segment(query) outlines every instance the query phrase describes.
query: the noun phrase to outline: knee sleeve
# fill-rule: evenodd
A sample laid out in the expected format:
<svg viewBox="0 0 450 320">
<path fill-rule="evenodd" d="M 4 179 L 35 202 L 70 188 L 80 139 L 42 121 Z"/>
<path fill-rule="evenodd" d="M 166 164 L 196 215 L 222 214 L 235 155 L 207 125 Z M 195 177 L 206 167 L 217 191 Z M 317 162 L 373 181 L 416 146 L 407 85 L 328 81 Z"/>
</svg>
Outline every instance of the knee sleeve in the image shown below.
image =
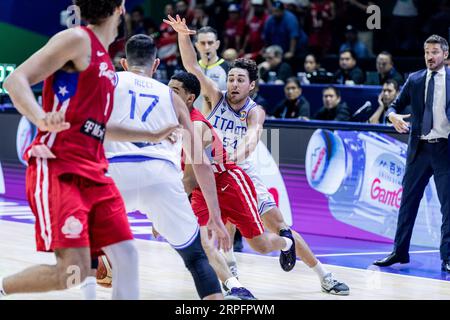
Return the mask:
<svg viewBox="0 0 450 320">
<path fill-rule="evenodd" d="M 194 280 L 197 291 L 201 299 L 207 296 L 214 294 L 221 293 L 221 290 L 218 278 L 215 272 L 209 263 L 209 262 L 201 244 L 200 232 L 193 243 L 189 246 L 187 248 L 176 250 L 182 258 L 186 267 L 191 273 Z"/>
</svg>

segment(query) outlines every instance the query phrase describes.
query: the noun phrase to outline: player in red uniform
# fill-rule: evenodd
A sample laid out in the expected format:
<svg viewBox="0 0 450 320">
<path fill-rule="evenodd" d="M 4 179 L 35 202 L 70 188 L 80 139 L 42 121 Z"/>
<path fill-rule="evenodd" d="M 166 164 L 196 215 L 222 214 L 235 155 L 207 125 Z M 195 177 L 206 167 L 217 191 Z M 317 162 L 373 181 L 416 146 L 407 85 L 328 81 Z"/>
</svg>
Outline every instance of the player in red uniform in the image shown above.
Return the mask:
<svg viewBox="0 0 450 320">
<path fill-rule="evenodd" d="M 58 33 L 40 50 L 21 65 L 6 81 L 5 85 L 17 109 L 39 128 L 38 135 L 24 156 L 28 161 L 26 191 L 31 208 L 36 217 L 36 242 L 38 251 L 55 251 L 56 265 L 38 265 L 0 280 L 0 295 L 19 293 L 44 292 L 54 290 L 62 290 L 81 283 L 89 273 L 91 257 L 103 250 L 114 265 L 113 275 L 115 279 L 112 299 L 137 299 L 139 295 L 138 274 L 138 257 L 121 196 L 107 172 L 108 164 L 103 147 L 107 123 L 113 104 L 115 72 L 107 51 L 108 46 L 115 40 L 121 16 L 125 13 L 124 0 L 75 0 L 81 11 L 81 16 L 89 23 L 87 27 L 76 27 Z M 142 140 L 158 141 L 168 136 L 173 129 L 167 129 L 155 134 L 144 132 L 133 132 L 134 136 L 141 135 Z M 42 110 L 32 94 L 31 86 L 45 79 Z M 108 128 L 108 138 L 126 141 L 128 132 L 114 128 Z"/>
<path fill-rule="evenodd" d="M 215 174 L 216 186 L 223 223 L 229 221 L 237 227 L 253 249 L 264 254 L 277 250 L 283 250 L 289 257 L 289 262 L 295 261 L 295 248 L 291 239 L 272 234 L 264 233 L 264 227 L 257 210 L 256 203 L 256 192 L 250 177 L 238 166 L 234 162 L 227 160 L 227 155 L 221 140 L 217 135 L 212 126 L 198 110 L 193 108 L 193 103 L 200 93 L 200 84 L 197 78 L 192 74 L 182 72 L 173 76 L 169 85 L 185 102 L 189 109 L 194 128 L 203 139 L 203 146 L 210 158 Z M 202 243 L 209 260 L 221 280 L 229 291 L 228 295 L 229 299 L 240 299 L 247 300 L 254 299 L 253 295 L 241 285 L 237 278 L 232 275 L 228 267 L 225 259 L 214 246 L 212 241 L 208 241 L 206 225 L 209 217 L 208 209 L 203 194 L 198 186 L 190 165 L 186 164 L 184 170 L 184 183 L 187 194 L 191 194 L 191 205 L 199 221 Z"/>
</svg>

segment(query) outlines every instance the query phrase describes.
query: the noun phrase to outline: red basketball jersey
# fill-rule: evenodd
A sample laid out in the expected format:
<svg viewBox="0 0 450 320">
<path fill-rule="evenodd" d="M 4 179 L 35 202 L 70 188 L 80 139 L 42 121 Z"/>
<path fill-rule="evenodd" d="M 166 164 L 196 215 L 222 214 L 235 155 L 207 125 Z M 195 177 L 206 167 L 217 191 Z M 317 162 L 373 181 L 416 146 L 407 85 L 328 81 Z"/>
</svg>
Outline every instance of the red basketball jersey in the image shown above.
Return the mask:
<svg viewBox="0 0 450 320">
<path fill-rule="evenodd" d="M 210 123 L 203 115 L 198 109 L 192 108 L 190 115 L 191 121 L 194 122 L 198 121 L 206 124 L 210 130 L 213 137 L 212 144 L 207 148 L 206 152 L 210 159 L 213 164 L 225 164 L 231 161 L 227 161 L 227 155 L 226 151 L 223 146 L 222 140 L 218 136 L 213 127 Z"/>
<path fill-rule="evenodd" d="M 57 174 L 70 173 L 82 176 L 101 183 L 112 183 L 112 179 L 106 176 L 108 165 L 103 146 L 103 141 L 105 136 L 106 124 L 112 112 L 116 74 L 108 53 L 96 36 L 90 28 L 80 27 L 89 35 L 91 42 L 91 59 L 89 67 L 83 72 L 70 73 L 60 70 L 45 80 L 43 92 L 43 109 L 47 112 L 64 110 L 66 121 L 70 123 L 70 129 L 57 133 L 39 131 L 36 138 L 26 152 L 25 156 L 26 160 L 34 156 L 39 157 L 39 150 L 42 150 L 42 145 L 46 145 L 57 158 L 48 160 L 55 164 L 51 167 L 56 170 Z"/>
</svg>

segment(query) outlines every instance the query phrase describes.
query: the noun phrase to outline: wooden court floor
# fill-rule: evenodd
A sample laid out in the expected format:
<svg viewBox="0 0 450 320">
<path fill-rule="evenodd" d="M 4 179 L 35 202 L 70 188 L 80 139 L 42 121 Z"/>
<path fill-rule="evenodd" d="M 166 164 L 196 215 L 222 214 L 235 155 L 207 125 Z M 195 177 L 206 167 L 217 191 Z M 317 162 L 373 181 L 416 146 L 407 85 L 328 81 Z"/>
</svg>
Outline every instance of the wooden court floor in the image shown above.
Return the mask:
<svg viewBox="0 0 450 320">
<path fill-rule="evenodd" d="M 386 273 L 375 270 L 363 270 L 329 265 L 325 266 L 336 275 L 335 276 L 348 284 L 351 290 L 350 296 L 340 297 L 326 294 L 321 291 L 317 276 L 300 260 L 293 271 L 286 273 L 280 269 L 278 258 L 250 254 L 236 253 L 241 282 L 260 300 L 307 300 L 311 299 L 318 300 L 336 299 L 343 300 L 359 300 L 363 299 L 386 300 L 397 299 L 401 300 L 418 299 L 443 300 L 450 299 L 450 281 L 445 281 Z M 182 299 L 193 300 L 198 299 L 191 276 L 185 268 L 182 260 L 168 244 L 152 241 L 137 240 L 137 244 L 140 255 L 140 281 L 141 298 L 149 300 L 173 300 Z M 32 225 L 4 221 L 0 221 L 0 276 L 5 276 L 19 271 L 34 264 L 52 264 L 55 260 L 52 254 L 40 253 L 35 252 L 34 235 L 34 229 Z M 42 294 L 28 294 L 9 296 L 5 299 L 17 300 L 42 299 L 81 299 L 81 292 L 77 287 L 61 292 L 54 292 Z M 97 292 L 98 299 L 109 299 L 112 290 L 98 287 Z"/>
</svg>

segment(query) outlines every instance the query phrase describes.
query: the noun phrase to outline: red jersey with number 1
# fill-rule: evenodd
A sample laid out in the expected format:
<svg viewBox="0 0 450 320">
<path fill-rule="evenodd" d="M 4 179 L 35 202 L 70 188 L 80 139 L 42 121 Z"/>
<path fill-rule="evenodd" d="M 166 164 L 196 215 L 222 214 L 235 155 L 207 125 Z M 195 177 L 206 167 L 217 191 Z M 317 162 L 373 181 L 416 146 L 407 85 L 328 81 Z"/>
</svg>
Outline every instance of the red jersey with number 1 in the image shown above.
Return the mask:
<svg viewBox="0 0 450 320">
<path fill-rule="evenodd" d="M 62 110 L 65 114 L 65 120 L 71 124 L 70 129 L 57 133 L 39 131 L 35 139 L 24 155 L 27 160 L 32 157 L 47 158 L 52 162 L 56 174 L 72 173 L 100 183 L 112 183 L 112 179 L 106 175 L 108 166 L 103 146 L 106 124 L 111 114 L 113 103 L 115 82 L 116 77 L 113 65 L 107 51 L 90 28 L 80 27 L 89 35 L 91 42 L 91 59 L 89 67 L 85 71 L 71 73 L 60 70 L 45 80 L 43 92 L 43 107 L 46 112 L 58 111 Z M 54 160 L 51 154 L 57 157 Z M 49 148 L 51 153 L 47 152 Z"/>
</svg>

